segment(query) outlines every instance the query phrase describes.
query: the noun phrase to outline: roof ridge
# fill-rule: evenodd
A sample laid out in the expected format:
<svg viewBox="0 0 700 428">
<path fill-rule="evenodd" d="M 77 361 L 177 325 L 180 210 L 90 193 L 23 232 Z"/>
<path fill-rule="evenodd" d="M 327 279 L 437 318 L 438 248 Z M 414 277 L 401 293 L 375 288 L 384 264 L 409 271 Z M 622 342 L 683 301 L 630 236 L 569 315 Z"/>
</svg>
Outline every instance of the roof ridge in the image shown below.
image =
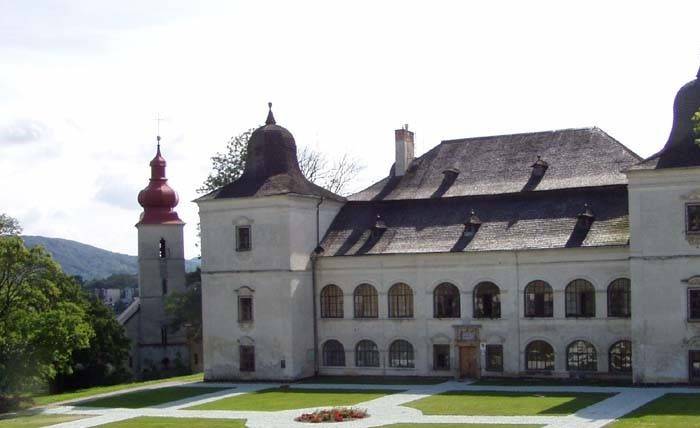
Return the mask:
<svg viewBox="0 0 700 428">
<path fill-rule="evenodd" d="M 471 137 L 459 138 L 446 140 L 442 140 L 439 144 L 448 143 L 452 143 L 463 142 L 469 140 L 485 139 L 490 138 L 508 137 L 525 135 L 529 135 L 542 134 L 563 132 L 580 131 L 588 131 L 601 130 L 596 126 L 590 126 L 592 127 L 569 128 L 565 128 L 559 129 L 528 132 L 509 133 L 503 134 L 497 134 Z"/>
</svg>

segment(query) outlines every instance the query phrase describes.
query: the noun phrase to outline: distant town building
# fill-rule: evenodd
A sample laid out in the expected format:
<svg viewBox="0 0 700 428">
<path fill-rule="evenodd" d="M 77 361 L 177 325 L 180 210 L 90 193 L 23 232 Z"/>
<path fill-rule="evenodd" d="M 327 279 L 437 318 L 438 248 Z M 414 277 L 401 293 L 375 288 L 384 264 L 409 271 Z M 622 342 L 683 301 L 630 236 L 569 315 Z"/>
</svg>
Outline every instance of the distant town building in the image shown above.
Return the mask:
<svg viewBox="0 0 700 428">
<path fill-rule="evenodd" d="M 673 130 L 662 151 L 645 160 L 598 128 L 572 129 L 445 141 L 414 159 L 414 134 L 405 126 L 395 131 L 395 162 L 388 177 L 346 199 L 308 182 L 299 169 L 295 140 L 289 131 L 277 124 L 270 109 L 266 124 L 254 131 L 248 144 L 246 170 L 238 180 L 198 199 L 201 226 L 205 380 L 291 380 L 315 375 L 506 376 L 578 376 L 631 377 L 637 383 L 700 382 L 700 153 L 691 117 L 700 109 L 700 80 L 686 84 L 675 97 Z M 152 359 L 186 350 L 156 345 L 162 304 L 159 281 L 173 277 L 170 289 L 182 288 L 181 244 L 182 222 L 170 211 L 153 211 L 147 206 L 139 228 L 142 285 L 141 310 L 143 330 L 143 353 Z M 165 260 L 159 254 L 158 239 L 165 239 Z"/>
</svg>

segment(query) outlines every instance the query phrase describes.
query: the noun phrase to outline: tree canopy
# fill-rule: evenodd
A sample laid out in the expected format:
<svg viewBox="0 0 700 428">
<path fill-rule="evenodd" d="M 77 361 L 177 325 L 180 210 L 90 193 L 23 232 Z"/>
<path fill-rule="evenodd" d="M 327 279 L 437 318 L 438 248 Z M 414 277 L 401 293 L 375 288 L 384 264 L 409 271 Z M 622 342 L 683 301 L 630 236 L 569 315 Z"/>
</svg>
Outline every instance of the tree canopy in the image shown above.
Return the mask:
<svg viewBox="0 0 700 428">
<path fill-rule="evenodd" d="M 0 212 L 0 236 L 9 235 L 18 235 L 22 233 L 22 229 L 18 221 L 14 218 Z"/>
</svg>

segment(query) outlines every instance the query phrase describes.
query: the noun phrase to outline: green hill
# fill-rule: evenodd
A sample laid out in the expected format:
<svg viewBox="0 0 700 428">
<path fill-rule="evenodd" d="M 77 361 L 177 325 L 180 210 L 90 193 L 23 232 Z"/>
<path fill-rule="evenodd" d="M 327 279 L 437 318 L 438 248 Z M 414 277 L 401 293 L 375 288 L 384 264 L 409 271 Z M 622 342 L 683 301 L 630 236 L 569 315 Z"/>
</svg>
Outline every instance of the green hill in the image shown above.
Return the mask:
<svg viewBox="0 0 700 428">
<path fill-rule="evenodd" d="M 38 236 L 21 236 L 27 246 L 41 245 L 45 248 L 69 275 L 79 275 L 85 280 L 104 278 L 114 274 L 137 274 L 137 257 L 113 252 L 78 242 L 64 239 Z M 199 259 L 186 260 L 186 269 L 193 272 L 199 264 Z"/>
</svg>

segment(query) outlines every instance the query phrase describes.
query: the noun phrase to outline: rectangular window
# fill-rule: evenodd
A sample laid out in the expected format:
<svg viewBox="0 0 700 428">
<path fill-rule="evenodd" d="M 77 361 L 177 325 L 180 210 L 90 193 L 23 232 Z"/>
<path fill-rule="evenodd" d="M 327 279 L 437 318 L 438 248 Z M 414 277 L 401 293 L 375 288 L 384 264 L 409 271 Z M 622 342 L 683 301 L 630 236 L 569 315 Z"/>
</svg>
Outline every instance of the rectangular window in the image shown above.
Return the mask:
<svg viewBox="0 0 700 428">
<path fill-rule="evenodd" d="M 253 298 L 249 296 L 239 296 L 238 301 L 238 322 L 253 322 Z"/>
<path fill-rule="evenodd" d="M 700 234 L 700 204 L 686 204 L 686 234 Z"/>
<path fill-rule="evenodd" d="M 251 230 L 250 226 L 236 226 L 236 251 L 250 251 L 252 247 L 251 236 Z"/>
<path fill-rule="evenodd" d="M 700 321 L 700 288 L 692 288 L 688 290 L 688 316 L 689 320 L 694 320 Z"/>
<path fill-rule="evenodd" d="M 163 278 L 162 281 L 162 294 L 165 295 L 167 294 L 168 290 L 168 284 L 167 279 Z"/>
<path fill-rule="evenodd" d="M 486 345 L 486 371 L 492 371 L 503 372 L 503 345 Z"/>
<path fill-rule="evenodd" d="M 161 327 L 161 344 L 163 345 L 167 345 L 168 343 L 167 327 Z"/>
<path fill-rule="evenodd" d="M 240 367 L 240 371 L 245 372 L 255 372 L 255 351 L 254 346 L 244 345 L 239 346 Z"/>
<path fill-rule="evenodd" d="M 198 355 L 197 353 L 194 353 L 193 360 L 194 360 L 194 364 L 197 365 L 199 364 L 199 360 Z"/>
<path fill-rule="evenodd" d="M 433 366 L 434 370 L 450 370 L 450 345 L 433 345 Z"/>
</svg>

